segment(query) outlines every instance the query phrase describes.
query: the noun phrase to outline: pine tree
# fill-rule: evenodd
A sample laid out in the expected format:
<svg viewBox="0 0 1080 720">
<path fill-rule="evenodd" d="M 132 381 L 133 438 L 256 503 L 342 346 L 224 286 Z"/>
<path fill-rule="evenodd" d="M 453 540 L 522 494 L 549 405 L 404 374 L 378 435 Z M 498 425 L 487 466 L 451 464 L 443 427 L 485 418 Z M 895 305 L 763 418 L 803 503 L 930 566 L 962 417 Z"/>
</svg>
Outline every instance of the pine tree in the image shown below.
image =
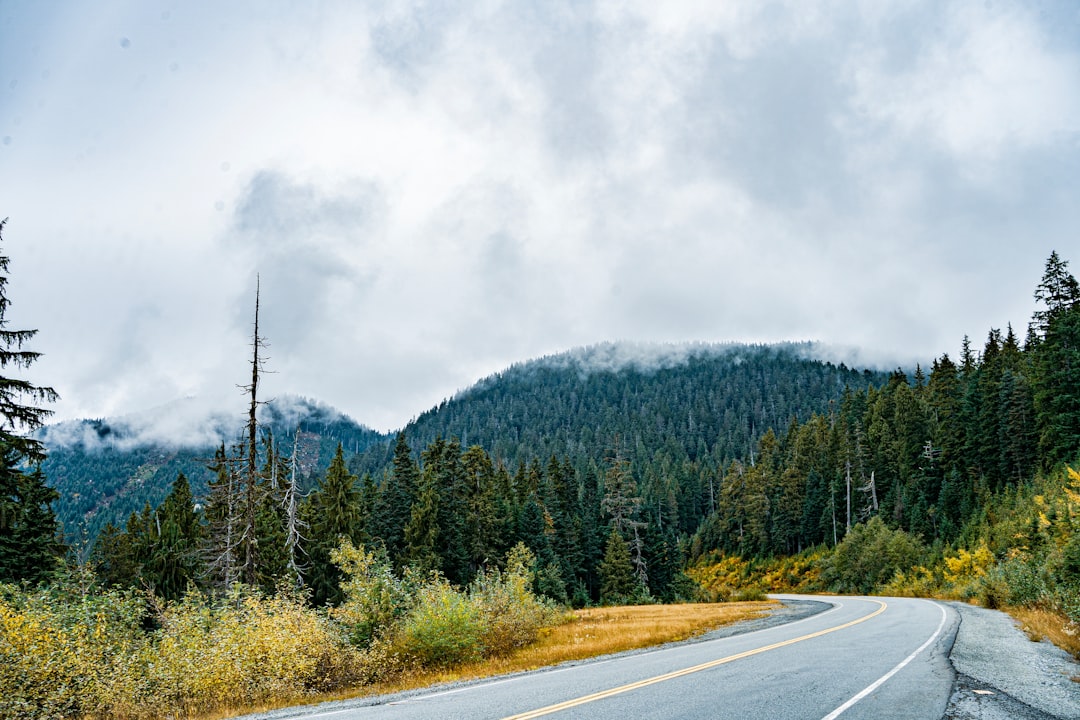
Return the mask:
<svg viewBox="0 0 1080 720">
<path fill-rule="evenodd" d="M 405 544 L 404 530 L 410 518 L 411 508 L 416 498 L 419 481 L 419 468 L 412 458 L 410 449 L 404 431 L 397 435 L 393 455 L 392 470 L 385 475 L 374 504 L 369 533 L 376 540 L 381 540 L 390 558 L 400 566 L 405 552 Z"/>
<path fill-rule="evenodd" d="M 342 595 L 339 586 L 340 572 L 331 560 L 330 555 L 344 537 L 354 542 L 359 522 L 359 492 L 356 486 L 357 477 L 348 471 L 344 458 L 342 445 L 340 443 L 319 487 L 308 497 L 303 509 L 303 517 L 309 528 L 310 534 L 307 551 L 310 562 L 307 577 L 313 592 L 313 602 L 317 605 L 340 602 Z"/>
<path fill-rule="evenodd" d="M 604 558 L 599 569 L 601 583 L 600 592 L 600 602 L 605 605 L 628 604 L 638 595 L 638 587 L 634 574 L 634 568 L 631 561 L 630 549 L 622 535 L 616 528 L 612 527 L 605 547 Z"/>
<path fill-rule="evenodd" d="M 421 483 L 417 497 L 410 510 L 410 517 L 404 531 L 405 539 L 404 563 L 418 572 L 427 573 L 440 570 L 441 560 L 436 550 L 439 534 L 439 498 L 438 477 L 433 468 L 425 467 L 421 476 Z"/>
<path fill-rule="evenodd" d="M 1045 464 L 1049 466 L 1062 461 L 1073 461 L 1080 450 L 1080 287 L 1075 279 L 1067 270 L 1067 262 L 1061 260 L 1055 251 L 1047 262 L 1043 278 L 1035 293 L 1035 299 L 1046 307 L 1036 312 L 1033 321 L 1039 338 L 1035 351 L 1034 405 L 1039 437 L 1039 447 Z"/>
<path fill-rule="evenodd" d="M 189 584 L 194 582 L 201 572 L 201 559 L 199 555 L 199 545 L 203 529 L 194 501 L 187 478 L 180 472 L 167 497 L 153 514 L 153 525 L 146 529 L 144 544 L 145 559 L 140 572 L 140 578 L 143 583 L 166 600 L 177 600 L 184 594 Z"/>
<path fill-rule="evenodd" d="M 240 485 L 234 464 L 226 454 L 225 447 L 222 443 L 215 452 L 213 462 L 206 467 L 214 474 L 210 481 L 204 511 L 207 527 L 203 542 L 204 562 L 208 583 L 213 587 L 227 588 L 239 580 L 238 550 L 240 533 L 239 529 Z"/>
<path fill-rule="evenodd" d="M 37 386 L 26 380 L 12 377 L 0 377 L 0 582 L 25 580 L 36 582 L 43 580 L 55 567 L 64 548 L 58 540 L 59 526 L 51 506 L 59 495 L 46 485 L 39 466 L 45 458 L 44 445 L 27 434 L 41 426 L 52 411 L 41 407 L 41 403 L 53 402 L 59 398 L 53 388 Z M 0 253 L 0 369 L 26 370 L 40 357 L 40 353 L 25 350 L 23 346 L 36 335 L 37 330 L 10 330 L 6 316 L 10 302 L 6 293 L 9 258 Z M 0 236 L 6 222 L 0 220 Z"/>
</svg>

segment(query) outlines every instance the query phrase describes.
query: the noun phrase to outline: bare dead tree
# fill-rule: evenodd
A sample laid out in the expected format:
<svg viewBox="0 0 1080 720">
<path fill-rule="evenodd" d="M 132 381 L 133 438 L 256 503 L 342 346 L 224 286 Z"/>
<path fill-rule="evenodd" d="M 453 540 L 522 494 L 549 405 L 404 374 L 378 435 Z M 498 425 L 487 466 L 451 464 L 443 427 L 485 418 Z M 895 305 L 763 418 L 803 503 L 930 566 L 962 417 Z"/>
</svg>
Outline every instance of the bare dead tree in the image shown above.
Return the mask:
<svg viewBox="0 0 1080 720">
<path fill-rule="evenodd" d="M 300 431 L 298 426 L 295 436 L 291 459 L 290 478 L 285 491 L 284 502 L 286 525 L 286 539 L 287 567 L 294 580 L 295 587 L 299 588 L 303 587 L 303 567 L 300 562 L 299 555 L 303 552 L 302 545 L 306 540 L 301 531 L 308 525 L 299 517 L 297 499 L 297 458 L 300 439 Z"/>
<path fill-rule="evenodd" d="M 255 311 L 252 344 L 251 371 L 251 383 L 240 387 L 250 398 L 246 438 L 246 457 L 242 473 L 243 493 L 242 524 L 240 542 L 242 558 L 241 578 L 245 583 L 254 584 L 257 579 L 258 543 L 256 521 L 260 495 L 259 474 L 257 464 L 258 449 L 257 451 L 258 432 L 257 409 L 260 404 L 258 397 L 259 380 L 265 361 L 260 352 L 268 346 L 259 331 L 260 281 L 257 275 Z"/>
</svg>

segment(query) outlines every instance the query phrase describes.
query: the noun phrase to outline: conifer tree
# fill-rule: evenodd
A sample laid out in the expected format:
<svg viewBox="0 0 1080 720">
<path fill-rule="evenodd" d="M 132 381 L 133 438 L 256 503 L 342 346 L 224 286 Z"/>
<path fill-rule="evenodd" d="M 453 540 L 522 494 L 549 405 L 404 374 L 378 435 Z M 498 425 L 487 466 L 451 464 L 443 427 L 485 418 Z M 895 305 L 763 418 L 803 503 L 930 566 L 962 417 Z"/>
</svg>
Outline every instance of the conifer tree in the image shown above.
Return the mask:
<svg viewBox="0 0 1080 720">
<path fill-rule="evenodd" d="M 630 549 L 620 532 L 613 525 L 605 547 L 604 558 L 599 569 L 601 583 L 600 594 L 601 603 L 607 605 L 624 604 L 630 602 L 637 594 L 638 587 L 634 575 L 634 570 L 631 560 Z"/>
<path fill-rule="evenodd" d="M 39 406 L 59 399 L 53 388 L 38 386 L 24 379 L 0 376 L 0 582 L 25 580 L 36 582 L 43 580 L 54 568 L 63 549 L 58 539 L 59 527 L 51 504 L 60 496 L 46 484 L 39 465 L 46 458 L 43 444 L 27 434 L 41 426 L 52 411 Z M 10 303 L 6 293 L 9 258 L 0 253 L 0 370 L 26 370 L 41 356 L 23 348 L 36 334 L 38 330 L 10 330 L 6 316 Z M 0 236 L 6 222 L 0 220 Z"/>
<path fill-rule="evenodd" d="M 355 535 L 359 522 L 359 492 L 356 486 L 357 477 L 348 471 L 344 458 L 342 445 L 340 443 L 319 487 L 308 497 L 303 510 L 304 519 L 309 528 L 309 538 L 307 552 L 310 562 L 307 578 L 313 593 L 313 602 L 317 605 L 340 602 L 342 597 L 339 585 L 340 574 L 330 557 L 331 551 L 335 549 L 343 537 L 355 542 Z"/>
<path fill-rule="evenodd" d="M 1048 260 L 1043 278 L 1035 293 L 1035 299 L 1046 306 L 1035 313 L 1033 324 L 1039 337 L 1035 351 L 1036 376 L 1034 386 L 1034 401 L 1040 448 L 1044 463 L 1048 466 L 1064 461 L 1074 461 L 1080 449 L 1080 284 L 1067 270 L 1067 264 L 1054 251 Z"/>
<path fill-rule="evenodd" d="M 139 573 L 141 582 L 166 600 L 178 600 L 201 573 L 199 546 L 203 528 L 194 501 L 187 478 L 180 472 L 167 498 L 153 514 L 151 526 L 143 528 L 144 536 L 141 542 L 145 558 Z"/>
<path fill-rule="evenodd" d="M 223 442 L 216 451 L 212 463 L 206 467 L 214 474 L 209 482 L 208 493 L 204 510 L 207 526 L 203 544 L 204 552 L 204 565 L 210 586 L 227 588 L 239 580 L 238 550 L 240 533 L 239 529 L 240 485 L 234 465 L 226 453 Z"/>
<path fill-rule="evenodd" d="M 369 533 L 374 539 L 382 541 L 391 560 L 400 565 L 406 546 L 404 532 L 410 518 L 411 508 L 416 498 L 419 481 L 419 468 L 411 456 L 411 451 L 404 432 L 400 432 L 397 436 L 393 453 L 392 470 L 385 475 L 374 504 Z"/>
<path fill-rule="evenodd" d="M 417 497 L 411 507 L 409 520 L 404 529 L 405 545 L 403 560 L 404 564 L 421 573 L 426 573 L 441 570 L 441 559 L 436 549 L 439 538 L 439 507 L 440 501 L 437 475 L 434 469 L 426 465 L 421 475 L 421 483 Z"/>
</svg>

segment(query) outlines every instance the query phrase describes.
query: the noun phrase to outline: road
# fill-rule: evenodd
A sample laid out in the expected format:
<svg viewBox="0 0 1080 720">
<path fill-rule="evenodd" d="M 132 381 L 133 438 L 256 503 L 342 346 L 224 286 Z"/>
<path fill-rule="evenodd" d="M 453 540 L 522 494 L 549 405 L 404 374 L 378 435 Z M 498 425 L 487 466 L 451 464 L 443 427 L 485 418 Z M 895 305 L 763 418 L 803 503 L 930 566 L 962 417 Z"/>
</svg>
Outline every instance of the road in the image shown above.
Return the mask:
<svg viewBox="0 0 1080 720">
<path fill-rule="evenodd" d="M 832 607 L 800 621 L 739 635 L 679 645 L 449 688 L 281 711 L 262 716 L 283 720 L 297 718 L 325 720 L 454 720 L 459 719 L 528 720 L 534 718 L 589 718 L 597 720 L 636 720 L 640 718 L 814 720 L 870 718 L 881 720 L 891 718 L 939 720 L 944 714 L 955 677 L 947 656 L 957 625 L 957 612 L 944 604 L 919 599 L 785 596 L 823 601 Z"/>
</svg>

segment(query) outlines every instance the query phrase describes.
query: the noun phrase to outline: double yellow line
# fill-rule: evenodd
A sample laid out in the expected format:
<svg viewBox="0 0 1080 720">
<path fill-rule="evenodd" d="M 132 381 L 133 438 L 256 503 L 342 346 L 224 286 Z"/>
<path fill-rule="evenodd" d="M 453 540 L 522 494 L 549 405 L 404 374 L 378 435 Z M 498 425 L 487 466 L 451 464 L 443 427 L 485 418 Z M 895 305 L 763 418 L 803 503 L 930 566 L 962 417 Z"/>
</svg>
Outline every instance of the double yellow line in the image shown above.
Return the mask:
<svg viewBox="0 0 1080 720">
<path fill-rule="evenodd" d="M 862 623 L 884 612 L 887 607 L 885 601 L 871 600 L 880 606 L 877 610 L 858 619 L 836 626 L 798 637 L 704 663 L 691 667 L 628 684 L 527 712 L 507 717 L 502 720 L 530 720 L 641 688 L 706 670 L 741 659 L 818 637 Z"/>
</svg>

